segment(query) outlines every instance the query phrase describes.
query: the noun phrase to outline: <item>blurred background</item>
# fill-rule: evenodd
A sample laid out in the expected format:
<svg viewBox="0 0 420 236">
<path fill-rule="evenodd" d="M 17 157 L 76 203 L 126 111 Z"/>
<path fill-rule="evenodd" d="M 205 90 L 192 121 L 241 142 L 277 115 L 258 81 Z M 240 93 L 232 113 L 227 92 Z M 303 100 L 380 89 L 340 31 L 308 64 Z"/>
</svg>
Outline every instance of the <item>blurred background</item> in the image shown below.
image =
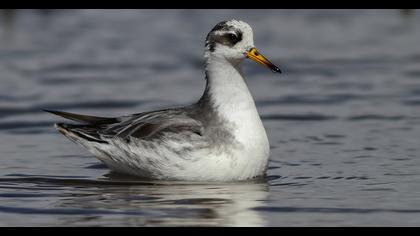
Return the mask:
<svg viewBox="0 0 420 236">
<path fill-rule="evenodd" d="M 152 225 L 283 226 L 392 226 L 417 226 L 420 222 L 420 138 L 420 18 L 418 10 L 405 9 L 383 10 L 327 10 L 0 10 L 0 225 L 85 225 L 94 226 L 107 225 L 130 226 Z M 253 27 L 255 44 L 259 51 L 282 69 L 283 75 L 274 74 L 254 62 L 246 61 L 243 67 L 249 87 L 254 97 L 269 137 L 271 146 L 270 166 L 267 180 L 237 184 L 192 185 L 143 182 L 111 173 L 92 156 L 56 132 L 52 125 L 61 119 L 42 112 L 41 109 L 54 109 L 100 116 L 116 116 L 195 102 L 204 90 L 203 54 L 205 36 L 220 21 L 233 18 L 245 21 Z"/>
</svg>

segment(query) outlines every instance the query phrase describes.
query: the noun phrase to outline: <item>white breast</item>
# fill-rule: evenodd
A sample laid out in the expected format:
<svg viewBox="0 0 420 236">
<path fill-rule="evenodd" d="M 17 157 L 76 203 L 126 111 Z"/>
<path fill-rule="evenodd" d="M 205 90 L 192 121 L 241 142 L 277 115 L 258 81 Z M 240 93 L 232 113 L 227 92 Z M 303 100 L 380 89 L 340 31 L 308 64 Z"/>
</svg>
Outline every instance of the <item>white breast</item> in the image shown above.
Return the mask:
<svg viewBox="0 0 420 236">
<path fill-rule="evenodd" d="M 232 131 L 235 138 L 243 148 L 234 151 L 234 166 L 231 170 L 236 178 L 243 179 L 262 174 L 266 170 L 269 154 L 269 144 L 267 136 L 254 102 L 253 98 L 240 72 L 240 68 L 225 61 L 217 62 L 210 64 L 215 67 L 210 67 L 209 72 L 210 82 L 210 91 L 219 115 L 228 122 L 234 124 L 235 129 Z"/>
</svg>

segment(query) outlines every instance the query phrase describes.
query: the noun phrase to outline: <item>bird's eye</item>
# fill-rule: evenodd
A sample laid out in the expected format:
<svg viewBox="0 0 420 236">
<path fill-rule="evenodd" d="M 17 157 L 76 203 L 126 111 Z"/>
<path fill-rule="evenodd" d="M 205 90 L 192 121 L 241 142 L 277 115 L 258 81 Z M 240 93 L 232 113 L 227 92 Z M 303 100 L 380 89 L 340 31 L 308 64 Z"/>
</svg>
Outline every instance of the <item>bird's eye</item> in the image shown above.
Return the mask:
<svg viewBox="0 0 420 236">
<path fill-rule="evenodd" d="M 228 35 L 229 41 L 232 41 L 230 42 L 235 43 L 239 41 L 239 39 L 237 35 L 232 33 L 229 33 Z"/>
<path fill-rule="evenodd" d="M 230 33 L 228 35 L 230 39 L 237 39 L 237 38 L 236 34 Z"/>
</svg>

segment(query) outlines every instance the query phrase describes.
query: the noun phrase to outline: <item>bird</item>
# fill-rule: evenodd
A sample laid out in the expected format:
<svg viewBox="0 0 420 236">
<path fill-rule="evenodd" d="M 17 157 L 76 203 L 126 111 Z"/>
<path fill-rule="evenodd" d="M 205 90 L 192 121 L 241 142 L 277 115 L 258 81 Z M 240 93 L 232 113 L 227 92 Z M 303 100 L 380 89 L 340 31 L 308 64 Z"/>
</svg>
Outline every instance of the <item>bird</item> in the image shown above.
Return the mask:
<svg viewBox="0 0 420 236">
<path fill-rule="evenodd" d="M 266 176 L 270 151 L 269 140 L 253 99 L 243 75 L 241 64 L 246 59 L 250 59 L 269 68 L 274 72 L 281 73 L 279 68 L 258 52 L 254 44 L 253 31 L 250 25 L 244 21 L 232 19 L 223 21 L 215 25 L 207 35 L 205 42 L 204 59 L 206 85 L 201 97 L 190 105 L 173 107 L 117 117 L 101 117 L 44 109 L 45 111 L 76 122 L 70 123 L 54 123 L 55 128 L 70 140 L 82 146 L 113 171 L 146 179 L 169 181 L 217 182 L 244 181 Z"/>
</svg>

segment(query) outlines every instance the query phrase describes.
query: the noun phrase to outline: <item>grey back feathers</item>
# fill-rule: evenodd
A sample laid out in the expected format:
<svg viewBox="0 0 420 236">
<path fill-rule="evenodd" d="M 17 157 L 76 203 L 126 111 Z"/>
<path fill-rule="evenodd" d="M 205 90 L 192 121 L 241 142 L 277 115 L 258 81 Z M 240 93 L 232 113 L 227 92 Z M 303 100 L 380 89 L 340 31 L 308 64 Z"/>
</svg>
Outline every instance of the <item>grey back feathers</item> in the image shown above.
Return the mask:
<svg viewBox="0 0 420 236">
<path fill-rule="evenodd" d="M 158 138 L 164 132 L 170 132 L 174 133 L 181 132 L 192 132 L 201 135 L 202 129 L 201 123 L 199 121 L 192 118 L 188 115 L 187 109 L 179 108 L 172 109 L 167 109 L 156 111 L 135 114 L 118 123 L 112 124 L 105 129 L 98 131 L 103 135 L 120 137 L 125 139 L 132 137 L 142 139 L 151 139 Z"/>
</svg>

